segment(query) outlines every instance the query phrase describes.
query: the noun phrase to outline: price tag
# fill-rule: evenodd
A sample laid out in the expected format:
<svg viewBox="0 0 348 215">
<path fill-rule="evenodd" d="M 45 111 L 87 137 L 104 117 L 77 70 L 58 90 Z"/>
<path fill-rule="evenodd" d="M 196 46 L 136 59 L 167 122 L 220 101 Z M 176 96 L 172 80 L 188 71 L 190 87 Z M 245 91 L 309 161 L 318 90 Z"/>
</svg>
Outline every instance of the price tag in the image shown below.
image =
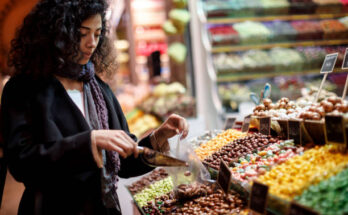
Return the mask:
<svg viewBox="0 0 348 215">
<path fill-rule="evenodd" d="M 290 208 L 288 214 L 289 215 L 318 215 L 320 214 L 316 212 L 311 209 L 301 205 L 295 202 L 292 202 L 290 206 Z"/>
<path fill-rule="evenodd" d="M 346 48 L 344 58 L 342 65 L 342 69 L 348 69 L 348 56 L 347 58 L 348 52 L 348 48 Z"/>
<path fill-rule="evenodd" d="M 297 144 L 301 145 L 302 143 L 302 136 L 301 125 L 301 121 L 297 120 L 288 120 L 288 139 L 293 139 L 295 144 Z"/>
<path fill-rule="evenodd" d="M 260 133 L 265 134 L 263 135 L 268 135 L 270 134 L 271 122 L 271 118 L 269 117 L 261 117 L 260 120 L 260 130 L 259 128 Z"/>
<path fill-rule="evenodd" d="M 333 70 L 336 63 L 337 57 L 338 57 L 338 53 L 332 53 L 334 54 L 330 54 L 326 55 L 325 59 L 322 66 L 320 73 L 331 73 Z"/>
<path fill-rule="evenodd" d="M 220 165 L 219 173 L 217 178 L 217 182 L 225 193 L 228 193 L 229 190 L 231 185 L 231 179 L 232 173 L 229 169 L 227 165 L 224 161 L 221 160 Z"/>
<path fill-rule="evenodd" d="M 242 127 L 242 132 L 248 132 L 251 119 L 251 115 L 247 115 L 244 119 Z"/>
<path fill-rule="evenodd" d="M 226 130 L 234 127 L 234 124 L 236 120 L 236 117 L 227 117 L 226 122 L 225 120 L 224 130 Z"/>
<path fill-rule="evenodd" d="M 286 120 L 278 120 L 278 124 L 280 125 L 281 130 L 279 136 L 283 139 L 287 139 L 288 137 L 288 121 Z"/>
<path fill-rule="evenodd" d="M 253 211 L 261 214 L 265 214 L 266 210 L 267 200 L 269 186 L 263 184 L 256 181 L 255 180 L 252 187 L 251 194 L 249 204 L 249 208 Z"/>
<path fill-rule="evenodd" d="M 328 143 L 332 143 L 345 144 L 346 140 L 346 135 L 343 117 L 341 116 L 330 115 L 326 115 L 325 118 L 325 122 L 326 142 Z"/>
</svg>

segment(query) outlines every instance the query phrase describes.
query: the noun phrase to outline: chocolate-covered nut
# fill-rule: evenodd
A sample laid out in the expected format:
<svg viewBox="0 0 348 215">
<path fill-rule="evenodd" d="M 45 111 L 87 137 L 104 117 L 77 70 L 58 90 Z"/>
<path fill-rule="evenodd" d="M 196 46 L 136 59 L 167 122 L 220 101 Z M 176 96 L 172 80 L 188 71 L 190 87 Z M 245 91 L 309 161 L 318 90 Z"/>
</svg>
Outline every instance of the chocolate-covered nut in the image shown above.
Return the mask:
<svg viewBox="0 0 348 215">
<path fill-rule="evenodd" d="M 334 108 L 333 103 L 327 102 L 326 103 L 325 101 L 321 103 L 322 106 L 325 112 L 328 113 L 333 111 L 333 106 Z"/>
<path fill-rule="evenodd" d="M 189 171 L 187 171 L 183 174 L 186 176 L 190 176 L 191 174 L 191 172 Z"/>
</svg>

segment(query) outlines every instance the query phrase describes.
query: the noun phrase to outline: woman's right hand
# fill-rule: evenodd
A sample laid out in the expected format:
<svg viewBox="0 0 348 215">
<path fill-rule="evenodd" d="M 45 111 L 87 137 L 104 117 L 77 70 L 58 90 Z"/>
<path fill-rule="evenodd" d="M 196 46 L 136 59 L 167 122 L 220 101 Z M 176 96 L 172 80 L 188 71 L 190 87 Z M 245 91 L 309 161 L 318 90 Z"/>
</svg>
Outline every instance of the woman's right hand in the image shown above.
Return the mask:
<svg viewBox="0 0 348 215">
<path fill-rule="evenodd" d="M 132 153 L 137 159 L 138 155 L 137 143 L 122 130 L 93 130 L 94 141 L 99 148 L 107 150 L 114 151 L 118 152 L 123 158 L 125 158 L 131 155 Z"/>
</svg>

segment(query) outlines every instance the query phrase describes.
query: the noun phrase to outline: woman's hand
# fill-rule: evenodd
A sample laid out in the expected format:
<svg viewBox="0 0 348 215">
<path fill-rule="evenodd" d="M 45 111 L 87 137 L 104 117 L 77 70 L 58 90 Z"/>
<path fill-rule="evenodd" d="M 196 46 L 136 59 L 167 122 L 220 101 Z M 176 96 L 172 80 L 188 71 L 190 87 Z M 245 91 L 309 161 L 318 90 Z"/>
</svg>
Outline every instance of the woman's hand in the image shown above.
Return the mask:
<svg viewBox="0 0 348 215">
<path fill-rule="evenodd" d="M 125 158 L 131 155 L 132 153 L 137 159 L 138 155 L 137 143 L 131 138 L 122 130 L 93 130 L 94 140 L 97 146 L 98 147 L 102 149 L 119 152 L 118 153 L 124 158 Z"/>
<path fill-rule="evenodd" d="M 151 143 L 154 149 L 155 150 L 163 152 L 169 151 L 169 146 L 168 139 L 176 135 L 181 133 L 183 134 L 181 138 L 183 139 L 184 138 L 188 135 L 188 131 L 189 127 L 187 121 L 182 117 L 178 115 L 174 114 L 173 114 L 169 116 L 169 117 L 161 126 L 152 133 L 150 137 L 151 139 Z"/>
</svg>

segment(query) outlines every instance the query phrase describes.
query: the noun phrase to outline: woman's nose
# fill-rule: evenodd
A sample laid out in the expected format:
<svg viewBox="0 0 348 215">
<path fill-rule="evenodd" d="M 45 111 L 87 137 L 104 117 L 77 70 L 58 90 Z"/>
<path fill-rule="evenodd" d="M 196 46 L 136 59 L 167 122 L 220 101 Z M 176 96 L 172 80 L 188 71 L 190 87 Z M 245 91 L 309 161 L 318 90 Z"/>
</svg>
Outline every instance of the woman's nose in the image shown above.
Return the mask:
<svg viewBox="0 0 348 215">
<path fill-rule="evenodd" d="M 87 44 L 89 48 L 95 48 L 96 47 L 98 42 L 97 39 L 98 38 L 95 38 L 94 34 L 90 34 L 88 38 L 88 43 Z"/>
</svg>

